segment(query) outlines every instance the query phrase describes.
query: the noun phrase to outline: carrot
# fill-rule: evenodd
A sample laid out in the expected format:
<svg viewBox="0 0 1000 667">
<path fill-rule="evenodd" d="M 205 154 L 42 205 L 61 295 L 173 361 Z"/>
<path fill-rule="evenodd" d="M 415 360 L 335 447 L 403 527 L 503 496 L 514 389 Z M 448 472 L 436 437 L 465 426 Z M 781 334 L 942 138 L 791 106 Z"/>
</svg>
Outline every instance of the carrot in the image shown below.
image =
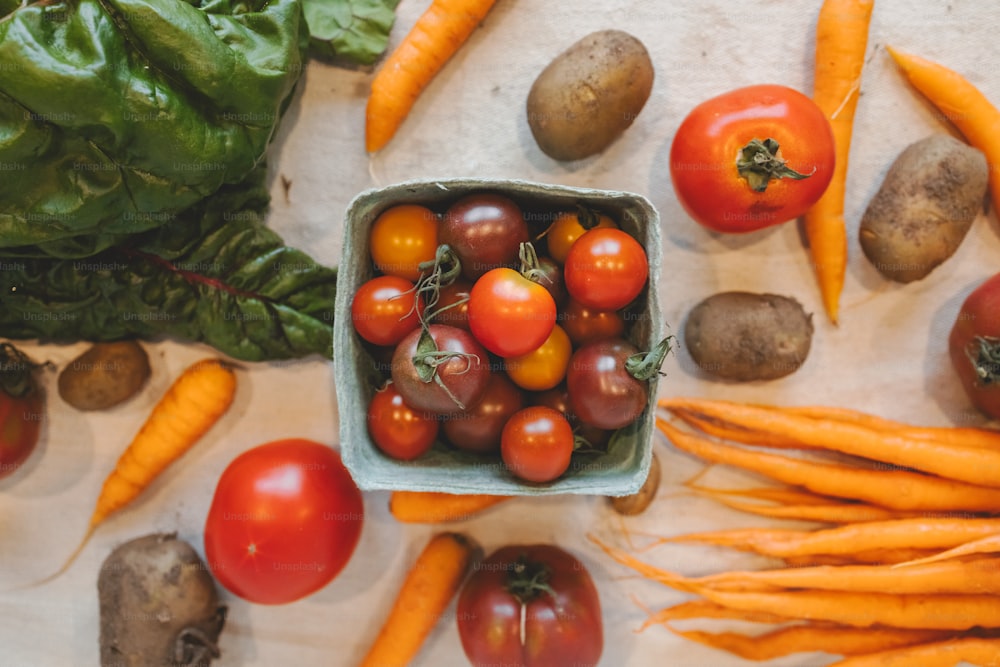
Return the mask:
<svg viewBox="0 0 1000 667">
<path fill-rule="evenodd" d="M 733 632 L 712 633 L 701 631 L 681 631 L 667 626 L 672 632 L 686 639 L 729 652 L 748 660 L 763 661 L 797 653 L 824 651 L 831 654 L 848 656 L 861 655 L 936 641 L 952 636 L 951 632 L 936 630 L 885 628 L 861 628 L 806 624 L 783 627 L 760 635 L 749 635 Z"/>
<path fill-rule="evenodd" d="M 839 300 L 845 277 L 848 253 L 844 206 L 849 154 L 870 22 L 874 0 L 824 0 L 819 13 L 816 32 L 814 87 L 813 99 L 829 120 L 834 135 L 835 159 L 834 174 L 824 194 L 805 214 L 804 221 L 811 256 L 817 276 L 824 306 L 830 320 L 836 325 L 839 314 Z"/>
<path fill-rule="evenodd" d="M 777 448 L 794 448 L 807 449 L 802 444 L 779 433 L 756 430 L 747 428 L 692 410 L 675 407 L 671 410 L 671 414 L 690 426 L 704 433 L 718 438 L 735 441 L 743 444 L 756 445 Z M 662 403 L 666 406 L 670 402 L 665 399 Z"/>
<path fill-rule="evenodd" d="M 940 512 L 991 512 L 1000 506 L 1000 489 L 983 487 L 907 471 L 862 469 L 846 465 L 821 463 L 727 445 L 685 433 L 658 416 L 656 425 L 678 448 L 708 461 L 733 465 L 789 484 L 803 486 L 819 494 L 854 499 L 892 509 Z"/>
<path fill-rule="evenodd" d="M 774 557 L 801 556 L 820 554 L 849 555 L 870 550 L 897 549 L 936 549 L 953 548 L 975 539 L 997 534 L 1000 530 L 1000 519 L 910 518 L 893 520 L 860 523 L 813 531 L 751 528 L 691 533 L 664 539 L 673 542 L 696 542 L 736 548 Z"/>
<path fill-rule="evenodd" d="M 734 510 L 771 518 L 838 524 L 886 520 L 911 516 L 924 516 L 922 512 L 908 512 L 896 511 L 868 504 L 846 502 L 837 504 L 819 505 L 814 504 L 778 506 L 736 501 L 718 497 L 716 501 Z"/>
<path fill-rule="evenodd" d="M 743 489 L 724 489 L 702 486 L 692 483 L 685 484 L 694 491 L 715 497 L 719 496 L 736 495 L 788 505 L 827 505 L 837 502 L 849 503 L 847 501 L 829 496 L 821 496 L 809 491 L 786 487 L 763 487 Z"/>
<path fill-rule="evenodd" d="M 406 667 L 416 655 L 457 592 L 465 576 L 479 554 L 479 547 L 468 538 L 460 534 L 448 532 L 434 535 L 420 554 L 407 575 L 388 616 L 370 649 L 361 663 L 361 667 Z"/>
<path fill-rule="evenodd" d="M 888 46 L 887 50 L 908 81 L 934 105 L 962 133 L 969 143 L 984 153 L 990 167 L 989 172 L 990 186 L 994 209 L 1000 212 L 1000 111 L 968 80 L 956 72 L 936 63 L 914 55 L 907 54 Z"/>
<path fill-rule="evenodd" d="M 507 496 L 476 494 L 463 495 L 433 492 L 395 491 L 390 495 L 389 510 L 396 520 L 406 523 L 435 523 L 465 520 L 492 506 L 511 498 Z"/>
<path fill-rule="evenodd" d="M 159 476 L 166 468 L 189 450 L 228 410 L 234 398 L 236 387 L 236 378 L 230 366 L 217 359 L 209 359 L 194 363 L 181 374 L 154 407 L 148 418 L 118 460 L 114 469 L 106 479 L 97 500 L 84 537 L 65 563 L 58 571 L 33 585 L 47 582 L 65 572 L 81 552 L 98 526 L 109 516 L 129 504 Z"/>
<path fill-rule="evenodd" d="M 788 621 L 787 617 L 778 615 L 749 613 L 731 609 L 703 599 L 693 599 L 653 612 L 648 612 L 649 616 L 639 630 L 643 631 L 653 624 L 661 624 L 665 625 L 672 621 L 694 619 L 723 619 L 762 623 L 784 623 Z"/>
<path fill-rule="evenodd" d="M 991 554 L 1000 553 L 1000 533 L 967 542 L 952 548 L 923 558 L 910 560 L 900 563 L 897 567 L 931 563 L 956 558 L 987 553 Z"/>
<path fill-rule="evenodd" d="M 818 420 L 784 411 L 735 402 L 688 399 L 677 399 L 682 408 L 728 422 L 740 428 L 770 433 L 780 433 L 781 437 L 801 443 L 804 447 L 816 447 L 911 468 L 955 480 L 985 486 L 1000 486 L 1000 451 L 977 447 L 945 446 L 922 439 L 831 420 Z"/>
<path fill-rule="evenodd" d="M 414 105 L 420 94 L 447 62 L 468 39 L 493 6 L 496 0 L 434 0 L 399 45 L 386 59 L 373 79 L 366 110 L 366 150 L 371 153 L 380 150 L 390 141 Z"/>
<path fill-rule="evenodd" d="M 918 665 L 922 667 L 953 667 L 964 663 L 986 667 L 1000 667 L 1000 639 L 990 638 L 963 637 L 904 648 L 889 650 L 863 656 L 850 657 L 831 664 L 827 667 L 912 667 Z"/>
</svg>

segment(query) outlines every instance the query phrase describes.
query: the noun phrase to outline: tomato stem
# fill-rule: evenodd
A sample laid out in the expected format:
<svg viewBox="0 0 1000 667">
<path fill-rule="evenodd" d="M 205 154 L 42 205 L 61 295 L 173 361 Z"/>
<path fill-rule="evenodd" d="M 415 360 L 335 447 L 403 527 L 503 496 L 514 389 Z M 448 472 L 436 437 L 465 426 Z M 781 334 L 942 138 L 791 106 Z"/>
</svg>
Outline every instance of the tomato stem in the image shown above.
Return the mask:
<svg viewBox="0 0 1000 667">
<path fill-rule="evenodd" d="M 478 355 L 451 351 L 443 351 L 438 348 L 436 342 L 425 326 L 419 338 L 412 361 L 418 378 L 425 383 L 433 382 L 439 386 L 457 406 L 462 411 L 466 410 L 466 406 L 450 389 L 444 382 L 437 371 L 438 367 L 454 358 L 463 358 L 466 362 L 466 369 L 457 374 L 468 372 L 471 368 L 473 359 L 479 360 Z"/>
<path fill-rule="evenodd" d="M 526 556 L 522 554 L 514 564 L 510 570 L 505 583 L 507 590 L 523 605 L 529 602 L 544 593 L 555 595 L 548 583 L 551 575 L 551 570 L 546 564 L 528 560 Z"/>
<path fill-rule="evenodd" d="M 746 146 L 741 149 L 736 163 L 738 172 L 747 182 L 754 192 L 764 192 L 772 179 L 789 178 L 797 180 L 808 178 L 811 174 L 803 174 L 787 166 L 786 161 L 777 155 L 781 145 L 771 137 L 762 141 L 754 137 Z"/>
<path fill-rule="evenodd" d="M 413 309 L 418 309 L 418 304 L 422 301 L 424 305 L 423 314 L 417 315 L 423 325 L 445 309 L 433 310 L 440 298 L 440 288 L 452 284 L 461 274 L 461 264 L 459 258 L 447 244 L 441 244 L 436 248 L 435 259 L 423 262 L 418 265 L 421 273 L 414 286 L 416 297 L 414 301 Z M 409 317 L 413 310 L 404 317 Z"/>
<path fill-rule="evenodd" d="M 995 337 L 977 336 L 967 350 L 967 356 L 974 367 L 978 382 L 983 387 L 1000 383 L 1000 338 Z"/>
<path fill-rule="evenodd" d="M 40 366 L 31 361 L 29 357 L 12 344 L 5 342 L 0 344 L 0 390 L 13 398 L 23 398 L 32 394 L 36 388 L 32 373 Z"/>
<path fill-rule="evenodd" d="M 664 375 L 660 370 L 666 357 L 672 351 L 671 344 L 674 336 L 667 336 L 648 352 L 639 352 L 628 357 L 625 362 L 625 370 L 636 379 L 642 381 L 649 380 L 658 375 Z"/>
</svg>

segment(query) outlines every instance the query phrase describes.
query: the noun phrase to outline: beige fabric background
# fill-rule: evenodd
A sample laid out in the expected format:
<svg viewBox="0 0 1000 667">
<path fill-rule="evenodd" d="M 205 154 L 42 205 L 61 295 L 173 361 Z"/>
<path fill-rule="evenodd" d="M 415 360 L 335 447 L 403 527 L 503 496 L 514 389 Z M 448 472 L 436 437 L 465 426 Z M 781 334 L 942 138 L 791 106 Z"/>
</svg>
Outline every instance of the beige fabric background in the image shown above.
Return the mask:
<svg viewBox="0 0 1000 667">
<path fill-rule="evenodd" d="M 683 349 L 667 361 L 660 393 L 781 402 L 847 405 L 926 424 L 981 423 L 961 394 L 945 358 L 946 335 L 964 296 L 1000 266 L 1000 238 L 994 213 L 979 218 L 956 256 L 924 280 L 907 286 L 888 284 L 863 260 L 856 242 L 857 221 L 892 160 L 909 143 L 946 127 L 932 108 L 906 85 L 882 47 L 888 43 L 950 65 L 1000 103 L 996 10 L 985 0 L 922 3 L 876 0 L 854 138 L 846 204 L 852 251 L 839 328 L 827 324 L 795 223 L 742 237 L 715 237 L 694 224 L 674 201 L 666 161 L 673 132 L 689 109 L 704 99 L 739 86 L 772 81 L 811 91 L 813 35 L 820 0 L 670 1 L 632 0 L 500 0 L 482 27 L 426 91 L 395 140 L 371 162 L 362 148 L 364 104 L 371 73 L 311 64 L 272 153 L 273 228 L 326 263 L 338 263 L 343 213 L 351 198 L 363 189 L 410 178 L 456 176 L 509 177 L 639 192 L 652 201 L 662 215 L 664 264 L 661 299 L 668 324 L 679 333 L 687 310 L 706 295 L 735 288 L 794 296 L 815 314 L 816 333 L 809 360 L 795 375 L 779 381 L 741 386 L 700 377 Z M 31 593 L 0 594 L 0 667 L 96 665 L 98 626 L 96 580 L 100 562 L 116 543 L 155 530 L 176 531 L 200 550 L 202 525 L 218 474 L 238 452 L 271 439 L 296 435 L 337 444 L 337 414 L 330 365 L 314 361 L 253 365 L 240 371 L 239 395 L 232 411 L 195 449 L 153 486 L 136 506 L 106 523 L 67 575 Z M 149 347 L 155 376 L 146 391 L 126 407 L 90 417 L 73 411 L 54 395 L 54 373 L 45 377 L 52 395 L 43 444 L 24 471 L 0 483 L 0 591 L 53 571 L 81 536 L 102 480 L 159 395 L 186 364 L 212 351 L 162 342 Z M 368 518 L 356 556 L 337 581 L 307 600 L 281 607 L 252 606 L 226 594 L 231 616 L 222 639 L 222 666 L 353 665 L 370 643 L 411 561 L 433 528 L 398 526 L 387 513 L 385 493 L 366 494 Z M 555 164 L 536 149 L 526 125 L 523 101 L 535 76 L 553 56 L 593 29 L 626 29 L 646 43 L 657 69 L 653 95 L 631 129 L 602 155 L 574 164 Z M 620 542 L 621 523 L 598 498 L 518 499 L 474 521 L 457 525 L 492 549 L 511 542 L 552 541 L 578 553 L 596 578 L 604 606 L 606 645 L 603 665 L 738 666 L 744 662 L 678 639 L 661 627 L 634 634 L 644 618 L 631 596 L 656 609 L 682 600 L 682 595 L 627 575 L 584 539 L 587 530 Z M 648 513 L 627 523 L 632 531 L 665 535 L 698 529 L 760 523 L 684 493 L 678 484 L 701 467 L 657 441 L 666 472 L 657 502 Z M 757 561 L 717 550 L 663 546 L 644 554 L 651 561 L 692 575 Z M 448 618 L 431 637 L 417 664 L 423 667 L 465 666 L 453 618 Z M 397 42 L 429 2 L 402 0 L 393 41 Z M 70 360 L 83 346 L 28 348 L 58 364 Z M 807 667 L 827 664 L 832 658 L 816 653 L 775 661 L 775 665 Z M 291 181 L 287 201 L 278 175 Z M 736 474 L 713 473 L 717 479 L 735 481 Z"/>
</svg>

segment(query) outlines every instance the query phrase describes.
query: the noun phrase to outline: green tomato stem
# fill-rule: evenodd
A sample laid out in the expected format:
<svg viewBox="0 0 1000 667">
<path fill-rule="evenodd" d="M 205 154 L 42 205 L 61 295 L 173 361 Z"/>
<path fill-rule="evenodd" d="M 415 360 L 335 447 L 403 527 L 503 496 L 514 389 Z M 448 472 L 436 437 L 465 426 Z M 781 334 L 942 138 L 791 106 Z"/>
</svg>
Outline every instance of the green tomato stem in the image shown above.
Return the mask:
<svg viewBox="0 0 1000 667">
<path fill-rule="evenodd" d="M 978 383 L 983 386 L 988 386 L 1000 383 L 1000 338 L 995 337 L 977 336 L 974 341 L 974 346 L 970 345 L 967 351 L 967 355 L 975 370 Z"/>
<path fill-rule="evenodd" d="M 762 141 L 754 138 L 745 146 L 741 150 L 736 163 L 739 175 L 745 179 L 754 192 L 764 192 L 772 179 L 789 178 L 797 180 L 808 178 L 811 174 L 803 174 L 787 166 L 786 161 L 777 155 L 780 147 L 778 142 L 772 138 L 768 138 Z"/>
<path fill-rule="evenodd" d="M 625 360 L 625 370 L 633 377 L 641 381 L 647 381 L 658 375 L 662 374 L 660 370 L 667 355 L 672 350 L 671 343 L 673 336 L 667 336 L 649 351 L 633 354 Z"/>
</svg>

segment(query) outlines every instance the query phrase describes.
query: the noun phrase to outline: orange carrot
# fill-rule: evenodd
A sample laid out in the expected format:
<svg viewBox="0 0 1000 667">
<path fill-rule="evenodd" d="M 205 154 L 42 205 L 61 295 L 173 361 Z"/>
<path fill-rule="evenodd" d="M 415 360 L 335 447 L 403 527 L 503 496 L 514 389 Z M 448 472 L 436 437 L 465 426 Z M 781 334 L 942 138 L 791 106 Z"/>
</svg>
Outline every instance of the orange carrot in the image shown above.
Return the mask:
<svg viewBox="0 0 1000 667">
<path fill-rule="evenodd" d="M 783 623 L 788 621 L 787 617 L 778 615 L 749 613 L 731 609 L 703 599 L 693 599 L 653 612 L 648 612 L 649 616 L 639 630 L 643 631 L 653 624 L 667 624 L 672 621 L 695 619 L 723 619 L 762 623 Z"/>
<path fill-rule="evenodd" d="M 879 652 L 863 656 L 850 657 L 828 665 L 828 667 L 925 667 L 954 667 L 960 664 L 969 664 L 981 667 L 1000 667 L 1000 639 L 989 638 L 964 637 L 910 647 Z"/>
<path fill-rule="evenodd" d="M 711 462 L 733 465 L 789 484 L 802 486 L 821 494 L 853 499 L 892 509 L 938 512 L 991 512 L 1000 506 L 1000 489 L 983 487 L 907 471 L 864 469 L 846 465 L 821 463 L 723 444 L 683 432 L 661 418 L 657 418 L 657 426 L 677 448 Z"/>
<path fill-rule="evenodd" d="M 956 72 L 941 65 L 917 56 L 904 53 L 887 46 L 888 51 L 909 82 L 928 99 L 948 120 L 952 122 L 971 144 L 985 154 L 989 167 L 990 186 L 994 209 L 1000 212 L 1000 110 L 989 101 L 971 82 Z"/>
<path fill-rule="evenodd" d="M 476 494 L 463 495 L 433 492 L 395 491 L 390 495 L 389 510 L 396 520 L 406 523 L 438 523 L 464 520 L 470 518 L 484 510 L 511 498 L 511 496 Z"/>
<path fill-rule="evenodd" d="M 228 411 L 236 392 L 236 378 L 231 368 L 220 360 L 210 359 L 194 363 L 182 373 L 154 407 L 151 413 L 130 444 L 118 460 L 114 469 L 105 480 L 90 520 L 88 529 L 80 543 L 63 566 L 56 573 L 32 585 L 49 581 L 64 572 L 81 552 L 95 530 L 107 517 L 130 503 L 144 490 L 172 463 L 184 454 Z"/>
<path fill-rule="evenodd" d="M 467 537 L 456 533 L 442 533 L 433 536 L 411 568 L 374 643 L 361 663 L 361 667 L 407 667 L 415 657 L 461 585 L 462 581 L 479 554 L 479 547 Z"/>
<path fill-rule="evenodd" d="M 838 322 L 840 295 L 843 287 L 847 261 L 847 234 L 843 216 L 849 153 L 864 61 L 874 0 L 824 0 L 817 22 L 815 51 L 814 100 L 830 121 L 834 136 L 836 158 L 834 174 L 826 191 L 805 215 L 805 228 L 825 310 L 834 325 Z"/>
<path fill-rule="evenodd" d="M 818 420 L 784 411 L 737 402 L 690 399 L 674 399 L 680 408 L 726 422 L 740 428 L 762 432 L 780 434 L 782 438 L 801 443 L 805 447 L 816 447 L 915 469 L 959 481 L 986 486 L 1000 486 L 1000 451 L 977 447 L 943 445 L 921 438 L 914 438 L 892 432 L 873 430 L 862 426 L 831 420 Z"/>
<path fill-rule="evenodd" d="M 374 77 L 366 110 L 366 150 L 371 153 L 380 150 L 391 140 L 424 89 L 471 35 L 493 6 L 496 0 L 434 0 L 398 46 L 387 58 Z"/>
<path fill-rule="evenodd" d="M 909 566 L 937 562 L 955 558 L 988 553 L 991 554 L 1000 553 L 1000 533 L 967 542 L 947 550 L 923 558 L 911 560 L 898 564 L 897 567 Z"/>
<path fill-rule="evenodd" d="M 844 502 L 839 504 L 819 505 L 812 504 L 804 505 L 768 505 L 757 503 L 736 501 L 724 498 L 716 498 L 717 502 L 736 510 L 757 515 L 771 518 L 839 524 L 885 520 L 913 516 L 924 516 L 919 512 L 908 512 L 896 511 L 868 504 Z"/>
<path fill-rule="evenodd" d="M 717 496 L 736 495 L 788 505 L 812 505 L 823 506 L 837 503 L 850 504 L 850 502 L 830 496 L 823 496 L 804 490 L 787 487 L 762 487 L 743 489 L 722 489 L 702 486 L 687 482 L 687 486 L 697 492 L 704 493 L 711 496 Z"/>
</svg>

